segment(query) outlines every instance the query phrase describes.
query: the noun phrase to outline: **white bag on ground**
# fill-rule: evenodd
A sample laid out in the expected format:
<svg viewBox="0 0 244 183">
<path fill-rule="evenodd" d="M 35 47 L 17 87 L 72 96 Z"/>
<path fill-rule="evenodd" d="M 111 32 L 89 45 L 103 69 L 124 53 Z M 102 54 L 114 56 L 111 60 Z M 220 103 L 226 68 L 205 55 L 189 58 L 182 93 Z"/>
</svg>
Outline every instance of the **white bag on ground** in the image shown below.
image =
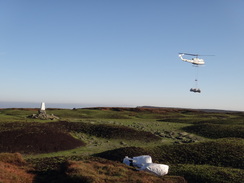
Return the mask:
<svg viewBox="0 0 244 183">
<path fill-rule="evenodd" d="M 141 167 L 140 170 L 146 171 L 152 173 L 157 174 L 155 175 L 162 176 L 168 174 L 169 166 L 164 164 L 149 163 L 147 164 L 143 164 L 145 165 Z"/>
<path fill-rule="evenodd" d="M 123 158 L 123 163 L 129 166 L 132 166 L 133 165 L 132 161 L 133 163 L 133 159 L 128 157 L 129 156 L 125 156 L 124 160 Z"/>
<path fill-rule="evenodd" d="M 143 155 L 141 156 L 137 156 L 132 158 L 133 160 L 133 166 L 138 167 L 136 168 L 140 168 L 144 166 L 145 164 L 152 163 L 152 159 L 151 156 L 147 155 Z"/>
</svg>

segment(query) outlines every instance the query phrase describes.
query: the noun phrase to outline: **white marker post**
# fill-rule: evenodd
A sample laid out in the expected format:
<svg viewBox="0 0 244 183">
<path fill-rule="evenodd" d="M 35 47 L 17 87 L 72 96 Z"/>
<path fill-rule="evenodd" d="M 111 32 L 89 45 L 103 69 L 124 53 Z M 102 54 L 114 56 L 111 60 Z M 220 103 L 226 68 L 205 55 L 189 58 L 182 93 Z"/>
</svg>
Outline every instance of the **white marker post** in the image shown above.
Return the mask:
<svg viewBox="0 0 244 183">
<path fill-rule="evenodd" d="M 42 101 L 40 109 L 40 113 L 45 113 L 45 103 L 43 102 Z"/>
<path fill-rule="evenodd" d="M 40 110 L 46 111 L 45 110 L 45 103 L 43 102 L 42 101 L 41 106 Z"/>
</svg>

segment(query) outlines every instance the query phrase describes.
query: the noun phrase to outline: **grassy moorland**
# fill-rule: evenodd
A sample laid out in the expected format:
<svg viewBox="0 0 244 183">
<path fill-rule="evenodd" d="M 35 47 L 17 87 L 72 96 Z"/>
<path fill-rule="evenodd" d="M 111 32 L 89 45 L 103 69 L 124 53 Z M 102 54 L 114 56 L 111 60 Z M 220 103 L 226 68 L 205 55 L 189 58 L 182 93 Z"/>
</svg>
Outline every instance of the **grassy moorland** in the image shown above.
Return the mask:
<svg viewBox="0 0 244 183">
<path fill-rule="evenodd" d="M 241 182 L 244 176 L 244 112 L 215 111 L 166 108 L 101 108 L 71 109 L 47 109 L 47 113 L 57 115 L 60 120 L 45 120 L 26 118 L 32 114 L 37 113 L 39 109 L 14 109 L 0 109 L 0 182 L 34 182 L 38 183 L 47 182 L 147 182 L 182 183 L 186 182 L 213 183 Z M 136 156 L 146 154 L 151 155 L 154 162 L 166 164 L 170 166 L 169 174 L 163 177 L 158 177 L 148 173 L 138 171 L 121 163 L 125 156 Z"/>
</svg>

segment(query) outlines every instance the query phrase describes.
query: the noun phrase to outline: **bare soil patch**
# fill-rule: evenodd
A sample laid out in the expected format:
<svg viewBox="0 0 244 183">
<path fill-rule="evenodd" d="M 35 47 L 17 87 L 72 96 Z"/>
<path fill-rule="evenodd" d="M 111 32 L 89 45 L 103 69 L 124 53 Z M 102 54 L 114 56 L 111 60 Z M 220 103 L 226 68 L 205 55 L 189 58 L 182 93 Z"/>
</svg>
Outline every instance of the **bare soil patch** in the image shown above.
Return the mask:
<svg viewBox="0 0 244 183">
<path fill-rule="evenodd" d="M 76 139 L 66 132 L 48 125 L 44 124 L 38 124 L 30 123 L 23 125 L 23 127 L 15 128 L 11 128 L 11 124 L 15 127 L 15 123 L 10 123 L 7 128 L 7 130 L 5 126 L 5 131 L 0 131 L 0 152 L 17 152 L 29 154 L 34 153 L 45 153 L 54 152 L 71 149 L 81 146 L 85 146 L 85 143 L 77 139 Z"/>
</svg>

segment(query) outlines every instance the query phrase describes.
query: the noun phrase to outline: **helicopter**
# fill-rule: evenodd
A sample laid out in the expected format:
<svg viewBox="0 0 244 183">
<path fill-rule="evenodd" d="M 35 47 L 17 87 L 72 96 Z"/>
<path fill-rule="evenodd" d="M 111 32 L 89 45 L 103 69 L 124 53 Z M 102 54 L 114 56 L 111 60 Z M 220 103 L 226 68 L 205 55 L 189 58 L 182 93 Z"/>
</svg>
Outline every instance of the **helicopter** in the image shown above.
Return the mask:
<svg viewBox="0 0 244 183">
<path fill-rule="evenodd" d="M 205 63 L 206 62 L 202 59 L 198 58 L 198 56 L 215 56 L 213 55 L 201 55 L 197 54 L 183 53 L 179 53 L 179 56 L 181 60 L 185 62 L 192 63 L 194 67 L 195 66 L 198 67 L 200 65 L 204 65 Z M 197 93 L 201 93 L 201 90 L 197 87 L 198 83 L 198 69 L 196 68 L 195 84 L 196 86 L 195 88 L 191 88 L 190 91 L 191 92 Z M 182 57 L 185 55 L 191 56 L 195 57 L 191 59 L 190 61 L 190 59 L 186 59 Z"/>
<path fill-rule="evenodd" d="M 193 54 L 183 53 L 179 53 L 179 58 L 180 56 L 181 60 L 186 62 L 191 63 L 194 65 L 204 65 L 205 63 L 203 59 L 198 58 L 198 56 L 201 56 L 198 54 Z M 190 59 L 192 60 L 186 59 L 184 59 L 183 56 L 186 55 L 194 56 L 195 58 Z"/>
</svg>

